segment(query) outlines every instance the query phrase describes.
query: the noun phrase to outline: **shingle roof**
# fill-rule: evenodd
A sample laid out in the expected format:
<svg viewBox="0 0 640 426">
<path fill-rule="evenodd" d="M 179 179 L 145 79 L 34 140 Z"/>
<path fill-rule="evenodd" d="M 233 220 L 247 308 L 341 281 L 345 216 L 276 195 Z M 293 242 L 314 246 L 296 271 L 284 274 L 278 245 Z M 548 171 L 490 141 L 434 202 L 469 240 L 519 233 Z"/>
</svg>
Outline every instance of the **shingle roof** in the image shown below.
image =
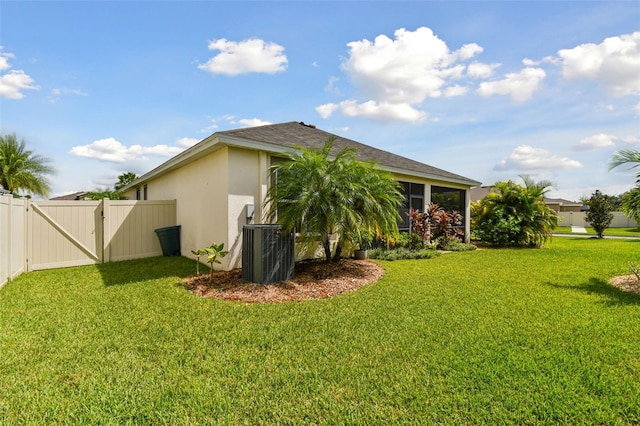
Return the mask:
<svg viewBox="0 0 640 426">
<path fill-rule="evenodd" d="M 217 132 L 218 135 L 227 135 L 294 149 L 299 146 L 307 148 L 318 149 L 323 147 L 326 140 L 330 137 L 336 137 L 334 144 L 334 153 L 348 146 L 358 148 L 358 158 L 362 160 L 371 160 L 385 167 L 400 169 L 467 184 L 472 185 L 479 185 L 477 181 L 404 157 L 351 140 L 319 129 L 312 125 L 307 125 L 300 122 L 289 122 L 276 124 Z"/>
</svg>

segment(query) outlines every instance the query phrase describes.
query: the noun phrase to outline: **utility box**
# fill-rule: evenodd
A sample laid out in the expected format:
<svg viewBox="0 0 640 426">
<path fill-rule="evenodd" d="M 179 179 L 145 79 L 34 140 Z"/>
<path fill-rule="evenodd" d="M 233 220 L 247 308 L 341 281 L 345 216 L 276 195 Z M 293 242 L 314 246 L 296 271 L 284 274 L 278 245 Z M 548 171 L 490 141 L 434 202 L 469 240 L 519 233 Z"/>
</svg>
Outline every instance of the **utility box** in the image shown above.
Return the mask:
<svg viewBox="0 0 640 426">
<path fill-rule="evenodd" d="M 294 250 L 294 234 L 287 235 L 283 234 L 279 225 L 264 224 L 244 225 L 243 230 L 242 263 L 242 277 L 244 281 L 265 284 L 286 281 L 294 278 L 295 259 Z"/>
</svg>

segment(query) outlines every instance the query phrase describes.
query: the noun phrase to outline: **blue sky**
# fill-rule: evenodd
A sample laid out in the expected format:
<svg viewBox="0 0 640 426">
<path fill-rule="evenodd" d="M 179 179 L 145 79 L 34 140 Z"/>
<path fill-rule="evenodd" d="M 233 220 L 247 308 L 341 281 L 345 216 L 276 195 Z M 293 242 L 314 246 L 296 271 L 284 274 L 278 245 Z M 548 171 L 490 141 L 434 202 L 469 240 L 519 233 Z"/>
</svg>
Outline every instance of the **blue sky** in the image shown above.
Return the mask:
<svg viewBox="0 0 640 426">
<path fill-rule="evenodd" d="M 42 2 L 0 0 L 0 134 L 14 133 L 38 154 L 50 158 L 58 173 L 51 178 L 52 196 L 78 191 L 112 188 L 119 174 L 129 171 L 142 174 L 215 131 L 261 124 L 297 121 L 316 124 L 319 128 L 490 184 L 525 174 L 555 183 L 550 196 L 576 200 L 598 189 L 612 196 L 630 189 L 635 179 L 630 169 L 607 170 L 608 161 L 617 149 L 640 149 L 640 4 L 636 2 L 483 2 L 380 2 L 274 2 L 152 1 Z"/>
</svg>

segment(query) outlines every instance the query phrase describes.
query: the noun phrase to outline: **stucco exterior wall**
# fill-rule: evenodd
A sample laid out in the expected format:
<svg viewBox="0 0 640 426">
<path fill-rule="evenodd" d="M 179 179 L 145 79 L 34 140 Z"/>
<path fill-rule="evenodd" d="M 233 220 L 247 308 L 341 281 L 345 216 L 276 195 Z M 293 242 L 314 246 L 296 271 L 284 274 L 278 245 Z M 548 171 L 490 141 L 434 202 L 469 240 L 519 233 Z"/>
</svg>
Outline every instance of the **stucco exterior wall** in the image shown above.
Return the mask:
<svg viewBox="0 0 640 426">
<path fill-rule="evenodd" d="M 267 155 L 263 152 L 234 148 L 228 148 L 228 188 L 227 203 L 228 207 L 227 230 L 227 240 L 230 253 L 228 260 L 230 268 L 241 267 L 243 225 L 255 223 L 262 223 L 262 203 L 265 197 L 267 169 Z M 253 217 L 247 217 L 248 207 L 253 206 L 254 212 Z"/>
<path fill-rule="evenodd" d="M 177 203 L 176 219 L 181 228 L 181 251 L 183 256 L 195 258 L 190 251 L 209 246 L 213 242 L 217 243 L 224 242 L 226 248 L 230 246 L 229 235 L 226 230 L 228 221 L 229 201 L 228 193 L 229 181 L 228 148 L 223 148 L 146 183 L 148 200 L 160 200 L 175 199 Z M 135 188 L 125 194 L 130 199 L 135 199 Z M 224 257 L 222 267 L 227 268 L 228 259 Z"/>
</svg>

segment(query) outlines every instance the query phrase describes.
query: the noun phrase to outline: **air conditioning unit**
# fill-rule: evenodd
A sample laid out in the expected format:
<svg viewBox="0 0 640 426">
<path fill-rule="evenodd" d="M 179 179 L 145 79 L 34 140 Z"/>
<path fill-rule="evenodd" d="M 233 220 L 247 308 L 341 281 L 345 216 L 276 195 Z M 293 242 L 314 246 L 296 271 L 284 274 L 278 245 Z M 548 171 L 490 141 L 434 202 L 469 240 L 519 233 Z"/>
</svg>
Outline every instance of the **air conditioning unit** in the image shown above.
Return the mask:
<svg viewBox="0 0 640 426">
<path fill-rule="evenodd" d="M 284 235 L 279 225 L 263 224 L 244 225 L 243 230 L 242 263 L 242 276 L 244 281 L 264 284 L 284 281 L 293 279 L 295 263 L 294 246 L 294 234 Z"/>
</svg>

